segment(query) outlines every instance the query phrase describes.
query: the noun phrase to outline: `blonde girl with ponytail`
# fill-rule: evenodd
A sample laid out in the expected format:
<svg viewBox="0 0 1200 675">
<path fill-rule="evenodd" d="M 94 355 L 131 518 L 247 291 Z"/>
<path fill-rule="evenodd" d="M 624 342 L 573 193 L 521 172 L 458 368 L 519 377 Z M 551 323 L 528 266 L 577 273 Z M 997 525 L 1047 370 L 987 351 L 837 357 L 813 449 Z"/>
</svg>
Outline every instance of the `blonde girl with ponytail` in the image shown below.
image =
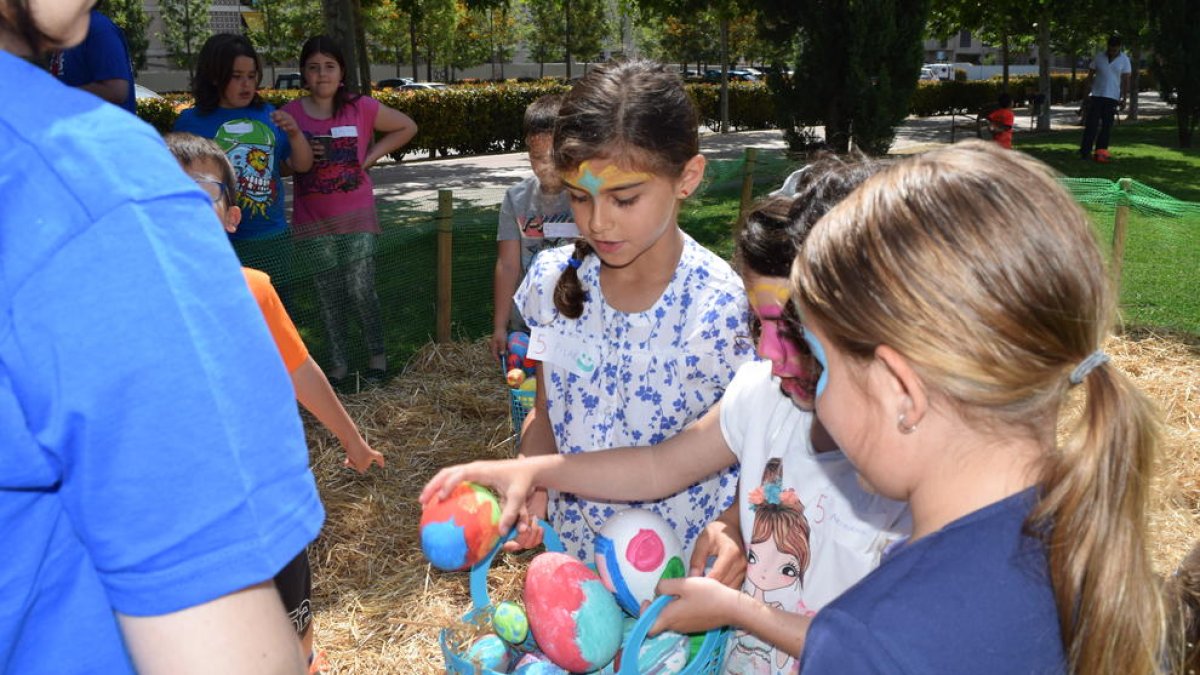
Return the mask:
<svg viewBox="0 0 1200 675">
<path fill-rule="evenodd" d="M 914 534 L 862 582 L 816 614 L 802 655 L 802 672 L 809 673 L 1056 673 L 1146 675 L 1170 669 L 1173 657 L 1164 647 L 1164 609 L 1147 554 L 1145 512 L 1157 432 L 1151 405 L 1102 351 L 1112 329 L 1114 303 L 1105 268 L 1088 220 L 1044 165 L 1026 156 L 979 143 L 964 143 L 907 160 L 876 175 L 816 225 L 794 267 L 793 289 L 806 340 L 825 367 L 815 398 L 817 416 L 854 463 L 864 484 L 884 496 L 910 502 Z M 1083 409 L 1062 442 L 1055 431 L 1072 400 Z"/>
</svg>

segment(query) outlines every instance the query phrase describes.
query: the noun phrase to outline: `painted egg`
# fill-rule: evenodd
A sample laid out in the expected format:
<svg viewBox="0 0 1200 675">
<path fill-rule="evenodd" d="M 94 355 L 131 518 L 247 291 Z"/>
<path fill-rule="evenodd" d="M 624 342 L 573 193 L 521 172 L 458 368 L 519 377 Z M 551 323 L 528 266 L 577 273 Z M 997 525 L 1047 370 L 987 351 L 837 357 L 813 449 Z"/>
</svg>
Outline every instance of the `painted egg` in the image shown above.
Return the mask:
<svg viewBox="0 0 1200 675">
<path fill-rule="evenodd" d="M 499 503 L 495 496 L 485 488 L 474 483 L 464 482 L 455 487 L 446 499 L 428 502 L 423 509 L 420 527 L 420 534 L 422 550 L 428 560 L 437 568 L 446 571 L 466 569 L 483 559 L 493 549 L 500 537 L 499 522 L 501 511 Z"/>
<path fill-rule="evenodd" d="M 508 355 L 506 364 L 509 369 L 517 368 L 522 369 L 528 374 L 532 374 L 538 362 L 527 358 L 529 343 L 529 334 L 518 331 L 514 331 L 508 335 L 507 349 Z"/>
<path fill-rule="evenodd" d="M 498 604 L 493 611 L 492 618 L 492 626 L 498 636 L 510 644 L 518 645 L 524 642 L 529 633 L 529 626 L 527 617 L 525 612 L 519 604 L 509 601 L 505 601 Z"/>
<path fill-rule="evenodd" d="M 642 602 L 653 600 L 656 596 L 656 587 L 660 579 L 682 577 L 687 573 L 682 559 L 684 549 L 679 539 L 667 522 L 654 512 L 642 509 L 627 509 L 612 516 L 604 524 L 595 539 L 595 564 L 602 582 L 615 596 L 620 606 L 632 616 L 640 616 Z"/>
<path fill-rule="evenodd" d="M 682 672 L 693 657 L 689 650 L 689 636 L 667 631 L 652 637 L 646 637 L 643 641 L 639 652 L 636 672 L 658 675 L 668 675 Z M 638 619 L 626 618 L 621 648 L 612 663 L 592 675 L 616 675 L 620 672 L 629 641 L 629 637 Z"/>
<path fill-rule="evenodd" d="M 615 600 L 594 572 L 577 559 L 563 553 L 545 552 L 537 556 L 530 562 L 525 579 L 524 602 L 531 630 L 538 646 L 555 664 L 571 672 L 590 672 L 598 669 L 611 661 L 621 644 L 623 615 Z"/>
<path fill-rule="evenodd" d="M 529 658 L 533 655 L 527 655 L 528 661 L 523 659 L 513 671 L 514 675 L 570 675 L 567 671 L 552 662 L 548 660 L 540 660 L 537 658 Z"/>
<path fill-rule="evenodd" d="M 509 387 L 513 389 L 519 388 L 526 380 L 526 375 L 525 371 L 519 368 L 513 368 L 506 373 L 506 381 Z"/>
<path fill-rule="evenodd" d="M 485 634 L 474 641 L 469 647 L 465 655 L 466 660 L 485 670 L 506 671 L 510 665 L 512 656 L 507 643 L 495 634 Z"/>
</svg>

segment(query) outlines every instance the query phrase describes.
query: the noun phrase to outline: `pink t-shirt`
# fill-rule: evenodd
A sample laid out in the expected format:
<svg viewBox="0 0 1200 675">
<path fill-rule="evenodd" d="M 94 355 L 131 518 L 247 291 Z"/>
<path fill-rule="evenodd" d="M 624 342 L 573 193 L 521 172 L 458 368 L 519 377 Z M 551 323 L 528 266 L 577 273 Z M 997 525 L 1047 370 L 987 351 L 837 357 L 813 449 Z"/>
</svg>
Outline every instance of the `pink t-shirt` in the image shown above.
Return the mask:
<svg viewBox="0 0 1200 675">
<path fill-rule="evenodd" d="M 375 207 L 372 181 L 361 165 L 374 138 L 374 126 L 380 103 L 372 98 L 364 96 L 345 105 L 334 118 L 316 119 L 306 113 L 300 99 L 289 102 L 281 109 L 291 114 L 314 148 L 320 143 L 326 146 L 326 158 L 316 161 L 308 172 L 295 175 L 294 198 L 293 231 L 295 236 L 303 238 L 334 234 L 344 234 L 364 232 L 380 233 Z"/>
</svg>

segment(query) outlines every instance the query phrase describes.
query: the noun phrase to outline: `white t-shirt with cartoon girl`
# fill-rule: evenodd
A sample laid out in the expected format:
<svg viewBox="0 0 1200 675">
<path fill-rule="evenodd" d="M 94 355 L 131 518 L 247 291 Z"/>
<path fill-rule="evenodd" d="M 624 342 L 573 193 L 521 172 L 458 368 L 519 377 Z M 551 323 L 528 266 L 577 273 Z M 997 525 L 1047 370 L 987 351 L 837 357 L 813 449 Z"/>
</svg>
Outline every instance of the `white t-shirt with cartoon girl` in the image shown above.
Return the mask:
<svg viewBox="0 0 1200 675">
<path fill-rule="evenodd" d="M 841 451 L 814 453 L 810 437 L 814 413 L 797 408 L 780 390 L 779 381 L 771 376 L 771 362 L 751 362 L 741 366 L 721 401 L 721 428 L 727 444 L 742 463 L 738 500 L 743 541 L 747 547 L 748 567 L 743 591 L 767 604 L 795 613 L 812 615 L 879 565 L 883 550 L 912 531 L 908 505 L 865 492 L 859 485 L 854 468 Z M 778 674 L 798 672 L 798 659 L 752 636 L 735 631 L 727 648 L 725 672 L 737 674 Z"/>
</svg>

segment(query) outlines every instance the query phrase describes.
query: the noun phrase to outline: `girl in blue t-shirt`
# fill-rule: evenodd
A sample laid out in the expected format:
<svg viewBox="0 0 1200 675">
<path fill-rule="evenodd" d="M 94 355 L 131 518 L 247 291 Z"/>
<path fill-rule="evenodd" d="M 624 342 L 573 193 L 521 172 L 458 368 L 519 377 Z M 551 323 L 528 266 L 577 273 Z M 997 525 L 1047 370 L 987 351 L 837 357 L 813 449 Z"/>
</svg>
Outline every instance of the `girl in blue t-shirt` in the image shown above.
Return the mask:
<svg viewBox="0 0 1200 675">
<path fill-rule="evenodd" d="M 854 464 L 862 481 L 883 496 L 910 502 L 913 537 L 886 556 L 880 567 L 814 616 L 802 656 L 802 673 L 1158 673 L 1167 664 L 1159 586 L 1148 560 L 1145 515 L 1155 438 L 1152 406 L 1102 351 L 1112 329 L 1113 293 L 1088 219 L 1043 163 L 977 140 L 913 157 L 874 176 L 816 224 L 793 268 L 793 296 L 806 339 L 823 367 L 815 400 L 817 416 Z"/>
<path fill-rule="evenodd" d="M 261 60 L 248 38 L 235 34 L 218 34 L 210 37 L 201 48 L 192 88 L 196 106 L 182 111 L 173 129 L 214 139 L 226 152 L 237 171 L 239 202 L 243 217 L 238 232 L 229 236 L 243 265 L 266 272 L 274 281 L 286 303 L 292 253 L 285 211 L 284 176 L 309 170 L 313 163 L 311 147 L 292 116 L 263 101 L 257 92 L 262 70 Z"/>
</svg>

